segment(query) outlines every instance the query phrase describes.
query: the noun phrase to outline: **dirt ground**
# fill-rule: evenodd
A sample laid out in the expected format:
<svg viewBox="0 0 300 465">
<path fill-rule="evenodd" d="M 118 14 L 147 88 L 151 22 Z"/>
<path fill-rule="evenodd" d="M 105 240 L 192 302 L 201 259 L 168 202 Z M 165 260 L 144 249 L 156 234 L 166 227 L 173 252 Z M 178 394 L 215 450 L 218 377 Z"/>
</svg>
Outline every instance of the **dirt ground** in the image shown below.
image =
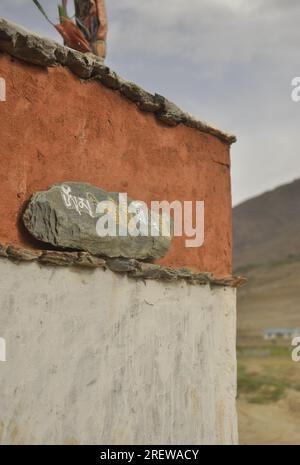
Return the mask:
<svg viewBox="0 0 300 465">
<path fill-rule="evenodd" d="M 237 405 L 239 420 L 239 441 L 241 445 L 296 445 L 300 445 L 300 393 L 292 390 L 287 393 L 287 397 L 275 403 L 263 405 L 250 403 L 246 400 L 239 399 Z"/>
<path fill-rule="evenodd" d="M 239 421 L 239 440 L 241 445 L 252 444 L 258 444 L 275 445 L 279 444 L 288 445 L 300 445 L 300 363 L 292 362 L 288 348 L 272 348 L 267 356 L 264 350 L 255 349 L 255 357 L 249 349 L 244 349 L 239 353 L 238 364 L 238 397 L 237 406 Z"/>
</svg>

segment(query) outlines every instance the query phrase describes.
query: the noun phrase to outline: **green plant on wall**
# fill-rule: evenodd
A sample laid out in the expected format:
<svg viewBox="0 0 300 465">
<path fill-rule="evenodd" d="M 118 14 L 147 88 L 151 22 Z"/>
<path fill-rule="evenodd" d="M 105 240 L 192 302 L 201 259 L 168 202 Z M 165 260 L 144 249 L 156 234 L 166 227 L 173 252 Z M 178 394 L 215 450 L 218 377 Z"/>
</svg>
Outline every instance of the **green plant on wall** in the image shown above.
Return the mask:
<svg viewBox="0 0 300 465">
<path fill-rule="evenodd" d="M 68 0 L 62 0 L 58 6 L 59 20 L 59 24 L 52 23 L 39 0 L 33 0 L 34 3 L 49 23 L 60 33 L 64 40 L 65 45 L 84 53 L 93 53 L 104 59 L 106 55 L 107 20 L 105 4 L 105 0 L 74 0 L 75 16 L 73 19 L 68 15 Z"/>
</svg>

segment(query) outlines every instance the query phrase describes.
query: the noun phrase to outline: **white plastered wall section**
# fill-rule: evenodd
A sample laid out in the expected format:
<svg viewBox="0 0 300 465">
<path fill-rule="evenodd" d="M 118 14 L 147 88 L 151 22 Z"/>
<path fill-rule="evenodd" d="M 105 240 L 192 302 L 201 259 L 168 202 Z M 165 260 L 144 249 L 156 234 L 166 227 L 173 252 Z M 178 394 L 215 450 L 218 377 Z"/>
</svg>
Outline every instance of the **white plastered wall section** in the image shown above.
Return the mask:
<svg viewBox="0 0 300 465">
<path fill-rule="evenodd" d="M 151 281 L 143 282 L 100 269 L 84 270 L 79 268 L 47 267 L 32 263 L 15 264 L 5 259 L 0 259 L 0 336 L 6 340 L 7 362 L 0 362 L 0 444 L 9 444 L 233 444 L 237 443 L 237 422 L 235 406 L 236 388 L 236 290 L 228 287 L 216 287 Z"/>
</svg>

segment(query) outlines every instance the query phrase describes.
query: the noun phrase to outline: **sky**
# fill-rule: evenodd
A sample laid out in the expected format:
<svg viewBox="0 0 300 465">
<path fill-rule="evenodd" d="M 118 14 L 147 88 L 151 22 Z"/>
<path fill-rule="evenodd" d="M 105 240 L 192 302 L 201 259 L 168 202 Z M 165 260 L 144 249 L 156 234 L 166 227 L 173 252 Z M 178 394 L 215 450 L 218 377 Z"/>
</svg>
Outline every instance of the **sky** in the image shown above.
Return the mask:
<svg viewBox="0 0 300 465">
<path fill-rule="evenodd" d="M 232 179 L 233 201 L 234 205 L 272 188 L 300 177 L 299 142 L 300 103 L 293 102 L 291 98 L 291 80 L 300 74 L 300 4 L 298 0 L 106 0 L 109 20 L 108 53 L 106 63 L 123 77 L 135 82 L 150 92 L 156 92 L 163 95 L 191 114 L 237 136 L 238 142 L 232 146 Z M 31 0 L 0 0 L 0 15 L 45 36 L 61 41 L 60 36 L 46 21 Z M 39 0 L 52 20 L 57 19 L 57 0 Z"/>
</svg>

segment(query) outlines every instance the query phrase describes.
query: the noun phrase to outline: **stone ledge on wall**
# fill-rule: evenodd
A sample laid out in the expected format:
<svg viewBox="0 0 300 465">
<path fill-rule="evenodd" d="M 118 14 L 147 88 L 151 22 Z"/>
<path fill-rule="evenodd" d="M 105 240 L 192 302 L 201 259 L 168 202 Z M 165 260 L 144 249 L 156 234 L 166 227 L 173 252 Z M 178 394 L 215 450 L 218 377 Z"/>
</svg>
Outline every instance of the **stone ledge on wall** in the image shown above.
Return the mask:
<svg viewBox="0 0 300 465">
<path fill-rule="evenodd" d="M 54 250 L 36 250 L 26 249 L 10 245 L 0 244 L 0 257 L 3 259 L 9 259 L 16 263 L 21 262 L 37 262 L 42 265 L 55 266 L 72 266 L 88 268 L 100 268 L 109 269 L 116 273 L 125 274 L 132 278 L 144 280 L 173 281 L 178 281 L 183 280 L 190 284 L 194 285 L 227 286 L 235 288 L 242 286 L 246 283 L 246 278 L 239 276 L 230 276 L 222 278 L 218 278 L 207 272 L 201 273 L 196 273 L 186 268 L 176 269 L 146 262 L 142 262 L 134 259 L 97 257 L 87 252 L 73 252 Z"/>
<path fill-rule="evenodd" d="M 212 135 L 225 143 L 231 144 L 237 141 L 235 136 L 224 132 L 204 122 L 198 120 L 181 110 L 174 104 L 164 97 L 157 94 L 153 95 L 131 82 L 124 80 L 108 67 L 104 65 L 102 59 L 90 53 L 85 54 L 61 45 L 52 40 L 43 38 L 12 23 L 3 18 L 0 18 L 0 52 L 8 54 L 20 60 L 36 66 L 44 67 L 55 66 L 64 66 L 69 68 L 71 72 L 81 79 L 87 80 L 92 79 L 113 90 L 119 92 L 126 98 L 136 104 L 141 111 L 150 112 L 154 114 L 160 121 L 169 126 L 172 127 L 182 124 L 202 132 Z"/>
</svg>

